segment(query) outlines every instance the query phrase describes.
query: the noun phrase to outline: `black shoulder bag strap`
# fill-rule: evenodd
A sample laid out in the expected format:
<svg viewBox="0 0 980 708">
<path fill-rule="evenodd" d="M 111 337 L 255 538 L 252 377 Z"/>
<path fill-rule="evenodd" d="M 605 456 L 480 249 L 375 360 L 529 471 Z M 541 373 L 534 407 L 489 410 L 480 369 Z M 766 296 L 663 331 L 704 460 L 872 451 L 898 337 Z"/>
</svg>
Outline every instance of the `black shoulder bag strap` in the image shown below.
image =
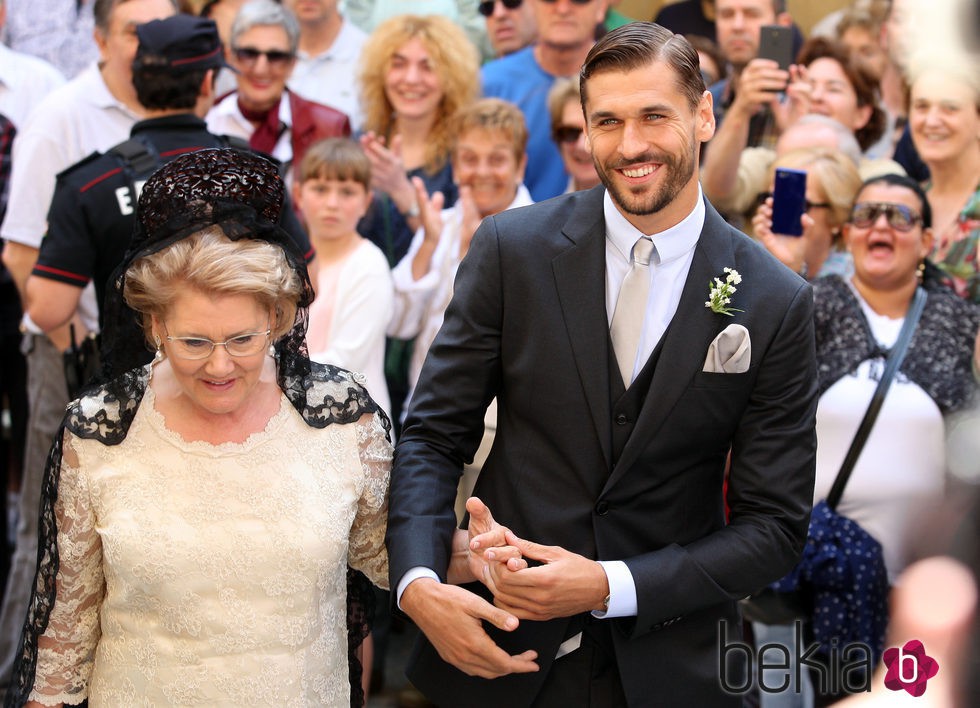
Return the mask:
<svg viewBox="0 0 980 708">
<path fill-rule="evenodd" d="M 907 352 L 908 346 L 927 299 L 927 292 L 921 286 L 917 288 L 897 339 L 888 355 L 884 371 L 874 393 L 868 408 L 856 433 L 826 500 L 827 505 L 832 509 L 836 509 L 850 476 L 879 413 L 888 389 Z"/>
</svg>

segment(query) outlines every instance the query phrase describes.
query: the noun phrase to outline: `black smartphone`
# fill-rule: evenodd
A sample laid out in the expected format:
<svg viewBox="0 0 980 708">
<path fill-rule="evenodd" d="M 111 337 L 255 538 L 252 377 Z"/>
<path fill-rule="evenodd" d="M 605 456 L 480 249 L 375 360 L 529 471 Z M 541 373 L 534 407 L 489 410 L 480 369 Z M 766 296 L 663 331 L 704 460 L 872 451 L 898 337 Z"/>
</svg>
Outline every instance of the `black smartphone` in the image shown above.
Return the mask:
<svg viewBox="0 0 980 708">
<path fill-rule="evenodd" d="M 760 30 L 760 42 L 757 57 L 774 60 L 779 64 L 779 68 L 787 71 L 793 62 L 793 34 L 791 28 L 778 25 L 763 25 Z"/>
<path fill-rule="evenodd" d="M 776 168 L 774 179 L 772 225 L 771 229 L 773 233 L 792 236 L 802 236 L 803 231 L 801 217 L 806 209 L 806 171 L 786 168 Z"/>
</svg>

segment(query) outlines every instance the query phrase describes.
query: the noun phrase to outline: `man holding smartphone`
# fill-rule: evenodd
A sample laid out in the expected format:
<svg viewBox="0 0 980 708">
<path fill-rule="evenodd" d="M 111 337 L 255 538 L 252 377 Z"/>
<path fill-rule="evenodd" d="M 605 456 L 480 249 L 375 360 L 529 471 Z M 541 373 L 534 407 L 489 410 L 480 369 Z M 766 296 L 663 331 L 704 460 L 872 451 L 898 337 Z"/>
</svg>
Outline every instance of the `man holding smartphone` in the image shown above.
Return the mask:
<svg viewBox="0 0 980 708">
<path fill-rule="evenodd" d="M 771 109 L 789 81 L 788 66 L 780 67 L 780 62 L 760 57 L 760 47 L 763 36 L 763 27 L 777 25 L 788 28 L 792 25 L 791 17 L 785 10 L 785 0 L 717 0 L 716 32 L 718 45 L 733 68 L 733 76 L 710 87 L 714 100 L 716 123 L 719 129 L 708 150 L 709 157 L 719 151 L 732 151 L 736 154 L 746 147 L 764 145 L 772 146 L 779 134 Z M 793 55 L 791 42 L 787 49 L 790 59 Z"/>
<path fill-rule="evenodd" d="M 716 0 L 717 18 L 716 23 L 718 44 L 733 67 L 733 78 L 717 83 L 709 89 L 713 95 L 717 131 L 706 151 L 701 182 L 708 198 L 735 179 L 741 152 L 748 147 L 773 147 L 782 127 L 777 117 L 780 99 L 790 80 L 789 66 L 793 55 L 792 44 L 780 28 L 791 28 L 792 19 L 785 11 L 785 0 Z"/>
</svg>

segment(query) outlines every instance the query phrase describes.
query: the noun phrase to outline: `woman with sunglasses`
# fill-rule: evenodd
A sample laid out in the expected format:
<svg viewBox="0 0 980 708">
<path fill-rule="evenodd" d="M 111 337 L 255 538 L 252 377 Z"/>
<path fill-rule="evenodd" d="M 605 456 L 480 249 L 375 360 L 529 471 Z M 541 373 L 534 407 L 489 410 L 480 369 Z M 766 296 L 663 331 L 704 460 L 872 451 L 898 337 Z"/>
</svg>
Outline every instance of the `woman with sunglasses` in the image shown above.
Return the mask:
<svg viewBox="0 0 980 708">
<path fill-rule="evenodd" d="M 961 296 L 980 304 L 980 85 L 976 64 L 947 63 L 940 67 L 918 67 L 912 82 L 909 115 L 909 126 L 912 139 L 918 153 L 931 172 L 926 191 L 934 216 L 935 243 L 931 257 L 944 272 L 948 283 Z"/>
<path fill-rule="evenodd" d="M 230 37 L 231 53 L 231 66 L 235 69 L 236 89 L 219 101 L 209 112 L 206 118 L 209 131 L 216 134 L 234 136 L 248 141 L 251 147 L 278 160 L 288 176 L 291 166 L 300 162 L 308 147 L 322 138 L 350 136 L 351 129 L 348 117 L 335 109 L 307 100 L 287 88 L 286 84 L 296 63 L 300 28 L 294 15 L 278 3 L 268 0 L 252 0 L 241 7 L 232 24 Z"/>
<path fill-rule="evenodd" d="M 946 419 L 970 404 L 978 389 L 972 370 L 975 341 L 980 323 L 980 308 L 963 300 L 932 277 L 936 269 L 925 260 L 932 246 L 931 209 L 919 185 L 906 176 L 884 175 L 862 183 L 841 233 L 854 264 L 851 277 L 832 275 L 813 281 L 816 352 L 820 395 L 816 415 L 817 454 L 814 502 L 826 499 L 874 394 L 890 348 L 894 346 L 917 289 L 924 288 L 927 299 L 905 354 L 845 487 L 837 511 L 857 523 L 881 544 L 888 578 L 892 585 L 910 560 L 912 543 L 945 495 L 946 467 Z M 820 682 L 811 679 L 818 707 L 834 701 L 838 696 L 822 695 Z M 852 606 L 872 607 L 871 598 L 853 598 Z"/>
<path fill-rule="evenodd" d="M 581 102 L 578 76 L 569 78 L 558 78 L 548 94 L 548 107 L 551 118 L 552 137 L 556 144 L 569 177 L 568 186 L 565 193 L 589 189 L 599 184 L 599 179 L 591 153 L 586 144 L 585 137 L 585 122 Z"/>
<path fill-rule="evenodd" d="M 888 349 L 893 345 L 918 287 L 924 288 L 928 298 L 905 357 L 844 492 L 838 511 L 858 522 L 882 544 L 889 577 L 893 582 L 908 561 L 909 542 L 930 503 L 943 495 L 945 469 L 944 420 L 968 403 L 978 388 L 971 369 L 975 341 L 980 323 L 980 306 L 962 300 L 935 279 L 936 269 L 926 259 L 933 246 L 930 205 L 918 184 L 905 176 L 887 175 L 866 181 L 858 192 L 849 218 L 843 229 L 844 241 L 853 259 L 854 274 L 848 280 L 835 275 L 814 282 L 817 359 L 821 395 L 817 412 L 818 451 L 815 499 L 825 499 L 874 390 Z"/>
</svg>

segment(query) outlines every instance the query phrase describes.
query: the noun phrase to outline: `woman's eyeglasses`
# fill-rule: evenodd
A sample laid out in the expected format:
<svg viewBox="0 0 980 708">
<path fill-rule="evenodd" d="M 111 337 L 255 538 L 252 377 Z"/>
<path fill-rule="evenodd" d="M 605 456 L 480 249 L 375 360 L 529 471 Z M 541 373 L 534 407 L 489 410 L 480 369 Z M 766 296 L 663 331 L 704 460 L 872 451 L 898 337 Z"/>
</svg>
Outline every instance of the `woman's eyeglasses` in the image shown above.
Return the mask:
<svg viewBox="0 0 980 708">
<path fill-rule="evenodd" d="M 560 126 L 554 130 L 553 135 L 556 142 L 564 144 L 572 144 L 578 141 L 583 132 L 583 128 L 572 126 Z"/>
<path fill-rule="evenodd" d="M 171 343 L 172 349 L 171 353 L 178 358 L 189 360 L 199 360 L 208 358 L 217 346 L 223 346 L 229 355 L 233 357 L 247 357 L 257 354 L 264 349 L 271 333 L 271 328 L 265 331 L 242 334 L 222 342 L 215 342 L 209 339 L 201 337 L 180 337 L 166 336 L 167 341 Z"/>
<path fill-rule="evenodd" d="M 257 62 L 260 56 L 265 56 L 270 66 L 280 69 L 285 68 L 296 56 L 292 53 L 287 51 L 275 50 L 264 51 L 253 47 L 234 47 L 233 51 L 238 61 L 244 65 L 251 66 Z"/>
<path fill-rule="evenodd" d="M 478 5 L 478 12 L 485 17 L 489 17 L 494 13 L 495 0 L 483 0 Z M 515 9 L 521 6 L 524 0 L 498 0 L 503 4 L 506 9 Z"/>
<path fill-rule="evenodd" d="M 881 202 L 859 202 L 853 206 L 850 218 L 850 223 L 859 228 L 870 228 L 883 213 L 886 217 L 889 225 L 897 231 L 907 232 L 922 222 L 922 216 L 905 205 Z"/>
</svg>

